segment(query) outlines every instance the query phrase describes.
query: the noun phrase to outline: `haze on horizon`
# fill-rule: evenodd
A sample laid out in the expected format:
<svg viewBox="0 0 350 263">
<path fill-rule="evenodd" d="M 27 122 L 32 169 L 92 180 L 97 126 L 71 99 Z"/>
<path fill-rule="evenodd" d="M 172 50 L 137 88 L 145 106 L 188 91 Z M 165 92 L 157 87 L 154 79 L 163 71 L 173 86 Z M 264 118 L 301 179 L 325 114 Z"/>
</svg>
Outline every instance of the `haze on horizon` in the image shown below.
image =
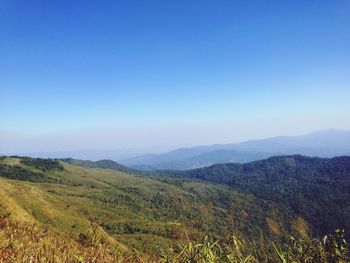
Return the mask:
<svg viewBox="0 0 350 263">
<path fill-rule="evenodd" d="M 350 130 L 350 2 L 345 0 L 337 1 L 223 1 L 219 3 L 212 1 L 173 2 L 169 1 L 130 1 L 124 2 L 106 1 L 102 4 L 94 1 L 60 1 L 56 2 L 5 0 L 0 3 L 0 152 L 36 152 L 93 149 L 133 149 L 158 151 L 186 146 L 231 143 L 282 135 L 297 135 L 330 128 Z"/>
</svg>

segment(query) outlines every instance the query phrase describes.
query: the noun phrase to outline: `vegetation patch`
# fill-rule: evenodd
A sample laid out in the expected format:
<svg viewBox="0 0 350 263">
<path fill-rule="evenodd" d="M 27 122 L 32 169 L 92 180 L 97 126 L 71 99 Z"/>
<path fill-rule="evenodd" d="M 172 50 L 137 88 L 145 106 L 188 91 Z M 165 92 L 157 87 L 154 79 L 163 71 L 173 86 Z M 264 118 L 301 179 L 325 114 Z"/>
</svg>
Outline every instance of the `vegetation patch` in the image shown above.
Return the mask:
<svg viewBox="0 0 350 263">
<path fill-rule="evenodd" d="M 21 163 L 28 166 L 31 166 L 40 170 L 45 171 L 54 170 L 63 171 L 64 169 L 62 165 L 60 164 L 58 160 L 48 159 L 36 158 L 24 157 L 22 158 L 21 159 Z"/>
<path fill-rule="evenodd" d="M 0 176 L 3 177 L 10 179 L 25 181 L 35 182 L 46 183 L 59 183 L 59 180 L 55 179 L 56 178 L 51 178 L 44 174 L 39 172 L 34 172 L 29 169 L 21 167 L 22 166 L 12 165 L 0 164 Z"/>
</svg>

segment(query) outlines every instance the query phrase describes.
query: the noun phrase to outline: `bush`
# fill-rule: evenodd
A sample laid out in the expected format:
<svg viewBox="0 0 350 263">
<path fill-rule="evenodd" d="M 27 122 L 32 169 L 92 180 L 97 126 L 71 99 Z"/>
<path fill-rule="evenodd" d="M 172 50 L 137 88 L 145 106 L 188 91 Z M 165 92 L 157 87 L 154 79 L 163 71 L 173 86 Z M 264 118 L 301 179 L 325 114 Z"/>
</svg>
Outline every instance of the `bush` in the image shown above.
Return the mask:
<svg viewBox="0 0 350 263">
<path fill-rule="evenodd" d="M 28 157 L 24 157 L 22 158 L 21 159 L 21 163 L 25 165 L 32 166 L 35 168 L 45 171 L 54 170 L 60 170 L 60 171 L 64 170 L 63 166 L 59 163 L 59 161 L 51 159 L 33 158 Z"/>
<path fill-rule="evenodd" d="M 42 173 L 34 172 L 28 169 L 18 166 L 14 165 L 10 165 L 0 164 L 0 176 L 10 179 L 25 181 L 36 182 L 40 182 L 45 183 L 43 182 L 50 183 L 54 183 L 54 182 L 58 183 L 58 180 L 51 178 L 50 178 L 43 174 Z"/>
</svg>

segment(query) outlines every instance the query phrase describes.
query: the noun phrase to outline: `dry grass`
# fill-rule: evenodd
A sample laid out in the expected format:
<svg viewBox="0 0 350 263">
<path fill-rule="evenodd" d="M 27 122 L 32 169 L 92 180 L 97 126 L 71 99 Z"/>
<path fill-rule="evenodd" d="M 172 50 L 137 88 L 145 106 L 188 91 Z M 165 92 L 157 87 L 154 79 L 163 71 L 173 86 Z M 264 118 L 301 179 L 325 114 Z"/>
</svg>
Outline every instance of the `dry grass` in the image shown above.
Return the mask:
<svg viewBox="0 0 350 263">
<path fill-rule="evenodd" d="M 137 251 L 130 252 L 121 247 L 117 247 L 113 248 L 102 241 L 96 232 L 97 228 L 92 223 L 90 236 L 81 235 L 78 241 L 73 238 L 56 233 L 48 229 L 33 224 L 21 223 L 9 219 L 7 213 L 0 216 L 0 263 L 26 262 L 37 263 L 44 263 L 96 262 L 115 262 L 134 263 L 154 262 L 175 263 L 179 262 L 186 263 L 220 263 L 224 262 L 231 263 L 250 263 L 260 262 L 249 247 L 243 240 L 233 237 L 231 247 L 222 246 L 218 241 L 211 241 L 207 238 L 201 243 L 194 243 L 190 242 L 184 245 L 178 244 L 178 252 L 171 256 L 160 250 L 160 259 L 153 260 L 140 255 Z M 302 239 L 298 240 L 291 237 L 291 243 L 286 243 L 279 246 L 274 245 L 276 256 L 273 260 L 272 258 L 267 262 L 277 262 L 286 263 L 290 262 L 309 263 L 343 263 L 348 262 L 347 251 L 348 253 L 343 231 L 336 230 L 335 235 L 329 235 L 322 240 L 315 239 L 307 241 Z"/>
<path fill-rule="evenodd" d="M 144 262 L 135 255 L 121 248 L 112 248 L 105 244 L 101 243 L 93 243 L 94 240 L 83 235 L 80 240 L 75 240 L 71 238 L 57 234 L 47 229 L 31 224 L 20 223 L 9 219 L 6 214 L 0 217 L 0 262 L 38 262 L 42 263 L 51 262 Z"/>
</svg>

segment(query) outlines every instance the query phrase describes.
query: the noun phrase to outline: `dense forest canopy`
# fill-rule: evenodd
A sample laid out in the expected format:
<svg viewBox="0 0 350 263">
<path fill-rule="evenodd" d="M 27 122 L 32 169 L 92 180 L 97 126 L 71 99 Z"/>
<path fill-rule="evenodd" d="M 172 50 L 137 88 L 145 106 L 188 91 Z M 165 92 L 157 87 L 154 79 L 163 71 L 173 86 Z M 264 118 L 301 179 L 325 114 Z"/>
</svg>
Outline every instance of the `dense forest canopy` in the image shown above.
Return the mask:
<svg viewBox="0 0 350 263">
<path fill-rule="evenodd" d="M 316 233 L 324 234 L 337 227 L 339 227 L 350 230 L 350 157 L 335 157 L 330 159 L 324 158 L 314 158 L 297 155 L 283 156 L 272 157 L 265 160 L 257 161 L 245 164 L 218 164 L 210 167 L 180 172 L 173 172 L 176 176 L 194 179 L 220 184 L 224 184 L 229 186 L 236 191 L 253 194 L 258 199 L 272 202 L 279 205 L 291 213 L 296 214 L 306 219 L 311 225 Z"/>
</svg>

